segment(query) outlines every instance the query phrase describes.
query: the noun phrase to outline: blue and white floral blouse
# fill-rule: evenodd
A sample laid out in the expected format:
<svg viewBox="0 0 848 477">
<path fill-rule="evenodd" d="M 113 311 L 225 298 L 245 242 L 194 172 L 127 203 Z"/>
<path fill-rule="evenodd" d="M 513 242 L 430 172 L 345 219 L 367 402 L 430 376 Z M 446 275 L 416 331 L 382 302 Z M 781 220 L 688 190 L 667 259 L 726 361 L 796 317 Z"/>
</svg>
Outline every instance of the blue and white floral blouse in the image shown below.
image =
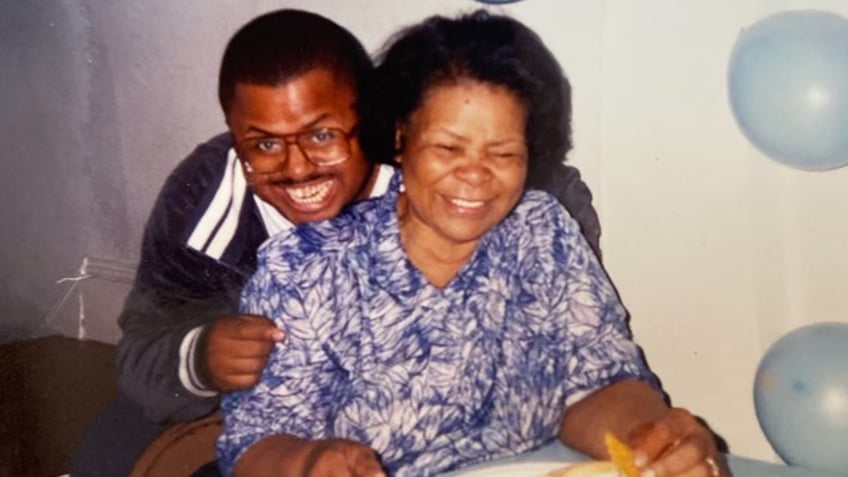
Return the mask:
<svg viewBox="0 0 848 477">
<path fill-rule="evenodd" d="M 632 378 L 655 382 L 629 335 L 624 310 L 602 268 L 581 235 L 578 226 L 556 200 L 543 192 L 529 191 L 503 222 L 483 236 L 472 258 L 443 289 L 431 285 L 407 257 L 401 243 L 395 206 L 401 175 L 397 173 L 387 195 L 354 205 L 332 221 L 308 224 L 269 240 L 259 251 L 259 268 L 243 292 L 242 311 L 271 317 L 288 335 L 273 351 L 259 383 L 251 389 L 225 396 L 222 405 L 226 425 L 217 445 L 221 468 L 226 476 L 245 449 L 266 436 L 283 432 L 311 439 L 342 437 L 364 442 L 377 451 L 391 476 L 425 476 L 538 447 L 556 436 L 564 409 L 593 391 L 617 380 Z"/>
</svg>

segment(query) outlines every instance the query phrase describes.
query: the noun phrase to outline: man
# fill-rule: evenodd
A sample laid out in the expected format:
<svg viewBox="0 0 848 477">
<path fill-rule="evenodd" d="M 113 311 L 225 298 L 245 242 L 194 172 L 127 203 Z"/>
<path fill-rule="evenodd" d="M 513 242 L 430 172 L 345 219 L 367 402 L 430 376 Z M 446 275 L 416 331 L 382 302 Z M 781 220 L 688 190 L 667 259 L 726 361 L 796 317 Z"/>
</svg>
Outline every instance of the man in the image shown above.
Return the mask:
<svg viewBox="0 0 848 477">
<path fill-rule="evenodd" d="M 159 195 L 147 224 L 136 281 L 119 319 L 123 334 L 118 346 L 119 399 L 90 430 L 73 461 L 72 476 L 126 476 L 145 447 L 170 423 L 193 420 L 211 414 L 219 404 L 219 393 L 249 387 L 257 381 L 274 344 L 284 339 L 283 333 L 264 317 L 237 314 L 240 290 L 256 268 L 256 251 L 267 237 L 299 224 L 334 217 L 346 204 L 384 193 L 394 169 L 375 161 L 384 149 L 371 130 L 373 103 L 372 64 L 362 45 L 346 30 L 319 15 L 294 10 L 279 10 L 254 19 L 233 36 L 224 53 L 219 80 L 219 98 L 229 131 L 200 146 L 173 171 Z M 565 166 L 551 173 L 550 188 L 577 218 L 596 251 L 599 228 L 589 192 L 576 170 Z"/>
</svg>

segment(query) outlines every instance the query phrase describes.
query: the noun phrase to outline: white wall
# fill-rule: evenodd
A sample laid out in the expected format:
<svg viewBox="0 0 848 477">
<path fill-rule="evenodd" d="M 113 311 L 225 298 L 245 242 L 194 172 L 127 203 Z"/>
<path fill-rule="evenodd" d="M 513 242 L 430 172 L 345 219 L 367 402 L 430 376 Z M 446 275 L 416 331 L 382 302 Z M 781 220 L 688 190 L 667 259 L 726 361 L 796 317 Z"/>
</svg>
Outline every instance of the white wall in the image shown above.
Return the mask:
<svg viewBox="0 0 848 477">
<path fill-rule="evenodd" d="M 839 290 L 848 280 L 848 255 L 844 251 L 848 230 L 844 218 L 848 212 L 848 168 L 824 173 L 800 172 L 775 163 L 754 150 L 736 126 L 727 99 L 726 77 L 729 55 L 740 29 L 771 13 L 791 8 L 821 8 L 848 15 L 848 2 L 728 1 L 670 1 L 608 2 L 604 19 L 600 78 L 584 85 L 578 71 L 566 64 L 578 96 L 584 88 L 596 98 L 587 108 L 601 112 L 597 130 L 576 130 L 574 159 L 578 164 L 599 162 L 586 168 L 591 186 L 599 195 L 606 263 L 633 317 L 632 327 L 676 404 L 697 410 L 728 439 L 736 453 L 766 458 L 771 452 L 757 425 L 751 397 L 754 371 L 766 347 L 788 330 L 802 324 L 822 320 L 848 320 L 840 311 L 848 308 L 848 297 Z M 597 144 L 597 150 L 584 155 L 583 143 Z M 575 123 L 581 125 L 582 111 L 576 110 Z"/>
<path fill-rule="evenodd" d="M 848 282 L 848 256 L 841 245 L 848 243 L 848 169 L 814 173 L 797 171 L 775 163 L 752 148 L 736 126 L 727 101 L 726 78 L 729 55 L 740 29 L 771 13 L 794 8 L 817 8 L 848 15 L 848 2 L 841 0 L 527 0 L 499 8 L 527 22 L 541 34 L 561 61 L 574 86 L 574 150 L 568 160 L 580 167 L 595 196 L 603 227 L 604 260 L 632 316 L 633 329 L 676 404 L 694 409 L 726 437 L 737 454 L 769 459 L 773 456 L 756 423 L 751 395 L 755 366 L 768 345 L 785 332 L 804 323 L 822 320 L 848 321 L 840 311 L 848 308 L 848 296 L 839 289 Z M 0 336 L 26 334 L 62 292 L 54 280 L 75 273 L 83 256 L 135 261 L 145 217 L 166 174 L 192 147 L 224 128 L 214 95 L 219 58 L 228 36 L 253 16 L 285 5 L 321 12 L 350 28 L 373 51 L 394 28 L 433 13 L 449 13 L 481 6 L 470 0 L 258 0 L 235 2 L 220 0 L 113 2 L 105 0 L 66 0 L 55 2 L 7 2 L 0 23 L 0 49 L 4 62 L 0 83 L 0 140 L 6 173 L 0 176 L 0 211 L 5 225 L 0 256 L 4 274 L 0 299 Z"/>
</svg>

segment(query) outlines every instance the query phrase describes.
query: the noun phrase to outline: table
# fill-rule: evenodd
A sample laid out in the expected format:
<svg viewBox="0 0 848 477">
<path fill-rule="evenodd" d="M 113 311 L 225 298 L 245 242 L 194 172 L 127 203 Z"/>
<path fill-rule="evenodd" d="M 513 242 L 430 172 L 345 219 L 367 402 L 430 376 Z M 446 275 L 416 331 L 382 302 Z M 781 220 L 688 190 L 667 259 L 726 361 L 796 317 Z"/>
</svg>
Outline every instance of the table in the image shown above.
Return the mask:
<svg viewBox="0 0 848 477">
<path fill-rule="evenodd" d="M 845 477 L 846 474 L 839 474 L 764 462 L 730 455 L 727 460 L 734 477 Z M 460 471 L 451 472 L 443 474 L 439 477 L 447 477 L 460 475 L 465 472 L 503 464 L 526 462 L 544 462 L 559 461 L 564 462 L 586 461 L 587 457 L 555 441 L 539 449 L 523 454 L 465 468 Z"/>
</svg>

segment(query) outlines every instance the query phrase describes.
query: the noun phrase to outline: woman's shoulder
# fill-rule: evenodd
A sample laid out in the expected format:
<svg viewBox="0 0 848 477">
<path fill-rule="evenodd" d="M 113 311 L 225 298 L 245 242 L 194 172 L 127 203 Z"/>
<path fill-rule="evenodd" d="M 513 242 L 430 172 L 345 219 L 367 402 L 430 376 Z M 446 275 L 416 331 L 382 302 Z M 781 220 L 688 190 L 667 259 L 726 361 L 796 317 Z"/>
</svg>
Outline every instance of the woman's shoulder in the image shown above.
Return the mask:
<svg viewBox="0 0 848 477">
<path fill-rule="evenodd" d="M 317 260 L 330 261 L 343 256 L 351 250 L 368 243 L 375 230 L 387 222 L 384 211 L 386 207 L 381 202 L 381 198 L 377 197 L 354 204 L 343 210 L 338 216 L 327 220 L 305 223 L 269 238 L 260 248 L 258 254 L 259 266 L 270 266 L 279 270 L 289 270 Z"/>
<path fill-rule="evenodd" d="M 570 233 L 575 232 L 579 233 L 579 227 L 569 213 L 554 196 L 546 192 L 538 190 L 527 190 L 511 214 L 511 226 L 537 233 L 542 233 L 547 230 L 552 231 L 556 230 Z"/>
<path fill-rule="evenodd" d="M 581 235 L 579 226 L 558 201 L 548 193 L 529 189 L 500 227 L 502 231 L 499 235 L 503 241 L 498 248 L 515 250 L 514 259 L 522 263 L 530 259 L 533 264 L 535 260 L 551 261 L 551 267 L 554 263 L 561 264 L 567 262 L 567 258 L 576 254 L 582 255 L 588 247 Z"/>
</svg>

